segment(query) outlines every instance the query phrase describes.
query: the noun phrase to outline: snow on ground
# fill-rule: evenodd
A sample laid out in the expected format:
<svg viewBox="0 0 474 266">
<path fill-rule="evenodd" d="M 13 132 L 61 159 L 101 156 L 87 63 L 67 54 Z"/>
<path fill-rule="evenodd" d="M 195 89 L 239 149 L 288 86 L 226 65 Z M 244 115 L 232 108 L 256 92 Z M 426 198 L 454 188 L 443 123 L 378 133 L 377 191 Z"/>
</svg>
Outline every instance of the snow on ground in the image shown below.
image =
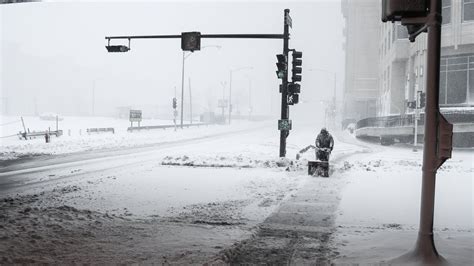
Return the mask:
<svg viewBox="0 0 474 266">
<path fill-rule="evenodd" d="M 21 140 L 15 135 L 20 131 L 24 131 L 19 117 L 2 116 L 0 122 L 1 126 L 0 151 L 0 161 L 32 156 L 50 154 L 64 154 L 84 151 L 143 146 L 152 144 L 169 142 L 187 139 L 204 137 L 253 127 L 258 123 L 252 122 L 234 121 L 233 125 L 211 125 L 204 128 L 200 127 L 193 127 L 182 130 L 175 131 L 171 129 L 164 130 L 158 129 L 135 132 L 127 132 L 127 128 L 130 124 L 129 120 L 103 117 L 65 117 L 59 124 L 59 129 L 63 130 L 64 135 L 58 138 L 54 137 L 51 138 L 51 143 L 45 143 L 44 137 L 28 140 Z M 55 130 L 56 122 L 42 120 L 38 117 L 23 117 L 26 127 L 33 131 L 43 131 L 48 129 Z M 164 125 L 173 125 L 173 120 L 161 120 L 145 119 L 141 122 L 141 126 Z M 96 133 L 86 134 L 86 128 L 111 127 L 115 128 L 115 134 L 109 133 Z"/>
<path fill-rule="evenodd" d="M 298 161 L 294 160 L 298 151 L 314 142 L 315 129 L 303 128 L 293 131 L 288 140 L 287 160 L 279 160 L 278 155 L 279 134 L 274 124 L 244 123 L 229 127 L 199 128 L 180 131 L 158 131 L 160 136 L 153 131 L 134 134 L 124 133 L 129 143 L 147 143 L 133 138 L 147 136 L 153 144 L 168 138 L 176 140 L 196 139 L 144 151 L 130 149 L 130 154 L 115 155 L 110 154 L 98 159 L 46 167 L 30 172 L 19 173 L 19 177 L 35 181 L 19 187 L 0 200 L 0 263 L 29 263 L 34 262 L 75 263 L 205 263 L 218 254 L 236 254 L 232 244 L 251 238 L 256 227 L 266 219 L 273 221 L 283 213 L 291 213 L 290 203 L 302 197 L 306 201 L 328 200 L 327 194 L 341 203 L 329 221 L 335 221 L 335 235 L 328 238 L 328 245 L 337 247 L 337 252 L 331 253 L 336 263 L 376 263 L 401 255 L 414 244 L 418 222 L 422 151 L 415 153 L 408 147 L 396 146 L 388 147 L 360 142 L 347 134 L 338 134 L 331 161 L 332 175 L 329 179 L 307 177 L 305 161 L 314 159 L 314 151 L 310 150 Z M 456 265 L 473 265 L 473 241 L 473 150 L 456 150 L 438 173 L 435 219 L 436 240 L 439 252 Z M 305 215 L 304 207 L 294 219 L 321 216 L 317 214 Z M 210 138 L 194 139 L 199 136 L 209 136 L 216 132 L 227 133 Z M 308 193 L 299 193 L 304 186 Z M 293 221 L 311 224 L 312 221 Z"/>
<path fill-rule="evenodd" d="M 341 192 L 342 197 L 337 215 L 338 230 L 335 238 L 339 245 L 341 254 L 336 263 L 355 263 L 368 264 L 386 261 L 401 255 L 414 246 L 418 229 L 421 186 L 421 173 L 422 151 L 414 152 L 408 147 L 384 147 L 369 145 L 373 151 L 362 156 L 354 156 L 347 159 L 339 170 L 341 177 L 347 181 Z M 474 168 L 474 154 L 472 150 L 455 150 L 451 159 L 442 166 L 437 175 L 434 227 L 436 244 L 438 244 L 438 251 L 454 265 L 474 265 L 474 259 L 472 255 L 474 251 L 474 200 L 473 196 L 474 186 L 473 178 Z"/>
<path fill-rule="evenodd" d="M 81 163 L 46 166 L 31 172 L 22 172 L 13 178 L 27 178 L 32 175 L 35 181 L 17 188 L 0 201 L 0 207 L 6 214 L 0 217 L 2 229 L 0 244 L 0 259 L 5 263 L 18 262 L 94 263 L 135 262 L 146 262 L 205 263 L 220 251 L 238 241 L 249 237 L 255 227 L 277 208 L 282 201 L 296 192 L 306 179 L 305 171 L 297 167 L 289 167 L 297 163 L 278 159 L 278 131 L 272 126 L 262 128 L 262 123 L 255 123 L 257 129 L 184 143 L 179 143 L 143 152 L 130 150 L 130 154 L 106 157 Z M 288 151 L 293 158 L 300 148 L 299 144 L 292 144 Z M 209 134 L 207 128 L 200 128 L 193 133 L 192 137 Z M 308 135 L 308 140 L 297 138 L 302 143 L 312 142 L 314 137 Z M 241 125 L 237 129 L 248 129 L 248 125 Z M 171 165 L 168 161 L 177 162 Z"/>
</svg>

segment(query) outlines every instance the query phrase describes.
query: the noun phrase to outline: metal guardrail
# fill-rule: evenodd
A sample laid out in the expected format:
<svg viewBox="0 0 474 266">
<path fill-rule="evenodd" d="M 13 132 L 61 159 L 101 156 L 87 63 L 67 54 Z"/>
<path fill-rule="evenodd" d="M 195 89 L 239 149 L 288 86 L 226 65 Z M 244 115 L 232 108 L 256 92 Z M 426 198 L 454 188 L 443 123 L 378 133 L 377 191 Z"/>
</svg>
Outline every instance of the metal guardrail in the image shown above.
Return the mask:
<svg viewBox="0 0 474 266">
<path fill-rule="evenodd" d="M 178 125 L 159 125 L 155 126 L 148 126 L 132 127 L 128 127 L 127 130 L 128 131 L 132 132 L 133 131 L 147 130 L 158 129 L 163 129 L 163 130 L 171 128 L 179 128 L 182 126 Z M 183 127 L 190 128 L 188 127 L 193 127 L 206 126 L 213 125 L 215 124 L 205 123 L 199 123 L 195 124 L 183 124 Z"/>
<path fill-rule="evenodd" d="M 58 130 L 56 131 L 46 131 L 28 132 L 20 132 L 17 134 L 20 139 L 25 139 L 39 137 L 43 137 L 47 134 L 51 135 L 55 135 L 57 137 L 63 135 L 63 130 Z"/>
<path fill-rule="evenodd" d="M 89 134 L 92 133 L 98 133 L 111 132 L 113 135 L 115 132 L 114 128 L 89 128 L 85 131 Z"/>
</svg>

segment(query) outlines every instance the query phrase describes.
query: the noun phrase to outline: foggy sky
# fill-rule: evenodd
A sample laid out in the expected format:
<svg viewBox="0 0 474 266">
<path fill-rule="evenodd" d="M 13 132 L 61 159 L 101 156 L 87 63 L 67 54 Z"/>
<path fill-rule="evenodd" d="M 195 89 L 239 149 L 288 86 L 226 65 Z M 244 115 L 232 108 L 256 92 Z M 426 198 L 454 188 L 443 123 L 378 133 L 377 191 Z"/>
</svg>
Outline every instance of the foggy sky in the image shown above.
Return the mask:
<svg viewBox="0 0 474 266">
<path fill-rule="evenodd" d="M 36 106 L 38 113 L 49 111 L 67 115 L 90 115 L 92 106 L 92 87 L 95 82 L 96 115 L 113 115 L 117 106 L 153 106 L 159 109 L 171 108 L 171 100 L 175 93 L 180 97 L 182 56 L 179 39 L 151 40 L 132 40 L 131 49 L 128 53 L 109 54 L 104 47 L 106 43 L 105 36 L 128 35 L 178 34 L 188 31 L 199 31 L 203 34 L 242 33 L 283 34 L 283 10 L 289 7 L 293 23 L 289 47 L 303 52 L 303 75 L 301 100 L 307 102 L 291 108 L 290 115 L 300 113 L 314 113 L 319 102 L 330 100 L 333 94 L 333 74 L 308 69 L 325 69 L 330 72 L 337 72 L 337 85 L 339 92 L 343 83 L 343 22 L 339 1 L 237 2 L 224 1 L 214 2 L 193 1 L 167 2 L 115 2 L 111 1 L 93 2 L 72 2 L 68 1 L 1 5 L 1 97 L 8 99 L 8 114 L 33 114 Z M 201 47 L 218 45 L 222 48 L 209 47 L 195 52 L 185 60 L 185 101 L 188 102 L 188 78 L 190 78 L 195 109 L 217 111 L 217 99 L 228 96 L 229 70 L 249 66 L 254 69 L 233 72 L 232 93 L 234 110 L 246 114 L 249 106 L 249 85 L 254 113 L 280 115 L 279 81 L 276 77 L 276 54 L 282 52 L 283 40 L 213 39 L 202 39 Z M 223 93 L 222 86 L 224 81 L 227 85 Z M 110 44 L 120 44 L 119 40 Z"/>
</svg>

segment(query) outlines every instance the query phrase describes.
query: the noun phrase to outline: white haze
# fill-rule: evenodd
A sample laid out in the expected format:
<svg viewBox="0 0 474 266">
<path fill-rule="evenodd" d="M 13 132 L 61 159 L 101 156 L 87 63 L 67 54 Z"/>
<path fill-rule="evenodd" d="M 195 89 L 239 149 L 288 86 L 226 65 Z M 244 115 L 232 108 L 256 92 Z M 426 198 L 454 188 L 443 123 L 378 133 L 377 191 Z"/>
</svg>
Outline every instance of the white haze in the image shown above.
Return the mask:
<svg viewBox="0 0 474 266">
<path fill-rule="evenodd" d="M 303 118 L 314 121 L 323 117 L 322 101 L 331 101 L 334 91 L 333 76 L 330 72 L 336 72 L 339 100 L 343 82 L 343 20 L 340 9 L 340 1 L 236 2 L 203 2 L 199 1 L 175 2 L 123 2 L 104 1 L 100 2 L 48 2 L 8 5 L 1 5 L 1 90 L 2 104 L 7 103 L 6 111 L 11 115 L 28 115 L 49 111 L 67 115 L 92 115 L 92 88 L 95 81 L 95 115 L 114 115 L 118 106 L 133 106 L 163 113 L 171 109 L 171 99 L 175 94 L 175 86 L 179 98 L 181 87 L 181 67 L 182 53 L 179 39 L 132 40 L 130 53 L 107 54 L 105 36 L 122 35 L 142 35 L 177 34 L 188 31 L 199 31 L 204 34 L 237 33 L 264 33 L 281 34 L 283 30 L 283 10 L 288 7 L 294 24 L 291 33 L 290 48 L 303 51 L 303 75 L 301 99 L 302 103 L 290 108 L 291 119 Z M 222 82 L 228 83 L 223 95 L 228 98 L 229 69 L 250 66 L 254 69 L 234 72 L 232 86 L 234 113 L 248 114 L 250 85 L 253 114 L 279 116 L 281 99 L 278 89 L 279 81 L 276 77 L 276 54 L 282 52 L 282 40 L 214 39 L 202 39 L 201 46 L 218 45 L 223 48 L 209 47 L 194 53 L 186 61 L 185 109 L 188 105 L 188 77 L 191 81 L 194 108 L 196 113 L 208 110 L 219 112 L 216 101 L 223 96 Z M 310 69 L 323 69 L 329 71 L 324 72 Z"/>
</svg>

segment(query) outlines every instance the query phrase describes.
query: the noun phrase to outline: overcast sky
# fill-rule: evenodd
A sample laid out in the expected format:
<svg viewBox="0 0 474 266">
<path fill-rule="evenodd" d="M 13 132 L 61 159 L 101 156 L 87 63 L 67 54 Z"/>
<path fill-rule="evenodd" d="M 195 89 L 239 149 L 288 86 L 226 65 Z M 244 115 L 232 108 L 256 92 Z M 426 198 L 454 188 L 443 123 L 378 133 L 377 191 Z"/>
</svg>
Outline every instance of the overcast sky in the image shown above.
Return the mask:
<svg viewBox="0 0 474 266">
<path fill-rule="evenodd" d="M 52 111 L 67 115 L 75 114 L 90 115 L 92 106 L 92 90 L 95 79 L 96 113 L 104 115 L 113 114 L 116 106 L 153 106 L 157 109 L 171 109 L 171 100 L 175 93 L 175 86 L 180 98 L 182 57 L 179 39 L 153 40 L 132 40 L 130 53 L 107 54 L 105 36 L 175 34 L 190 31 L 198 31 L 203 34 L 244 33 L 281 34 L 283 30 L 283 10 L 288 7 L 294 24 L 291 33 L 290 48 L 303 51 L 303 76 L 301 100 L 316 103 L 331 99 L 333 92 L 333 74 L 310 69 L 324 69 L 330 72 L 337 72 L 337 85 L 340 90 L 343 83 L 343 19 L 340 10 L 340 1 L 231 1 L 208 2 L 200 1 L 177 1 L 169 2 L 153 1 L 127 2 L 103 1 L 85 2 L 72 1 L 1 5 L 1 96 L 8 101 L 9 114 L 34 114 L 35 99 L 38 112 Z M 250 66 L 253 70 L 242 70 L 233 73 L 232 94 L 235 110 L 247 115 L 251 90 L 250 101 L 255 113 L 279 115 L 280 109 L 279 81 L 276 77 L 276 54 L 282 52 L 282 40 L 216 39 L 202 39 L 201 47 L 210 46 L 189 56 L 185 63 L 185 100 L 188 101 L 188 78 L 190 78 L 194 105 L 197 110 L 216 109 L 218 98 L 228 97 L 229 73 L 231 69 Z M 312 112 L 303 104 L 292 108 L 296 112 Z M 224 93 L 222 87 L 225 81 L 226 87 Z"/>
</svg>

